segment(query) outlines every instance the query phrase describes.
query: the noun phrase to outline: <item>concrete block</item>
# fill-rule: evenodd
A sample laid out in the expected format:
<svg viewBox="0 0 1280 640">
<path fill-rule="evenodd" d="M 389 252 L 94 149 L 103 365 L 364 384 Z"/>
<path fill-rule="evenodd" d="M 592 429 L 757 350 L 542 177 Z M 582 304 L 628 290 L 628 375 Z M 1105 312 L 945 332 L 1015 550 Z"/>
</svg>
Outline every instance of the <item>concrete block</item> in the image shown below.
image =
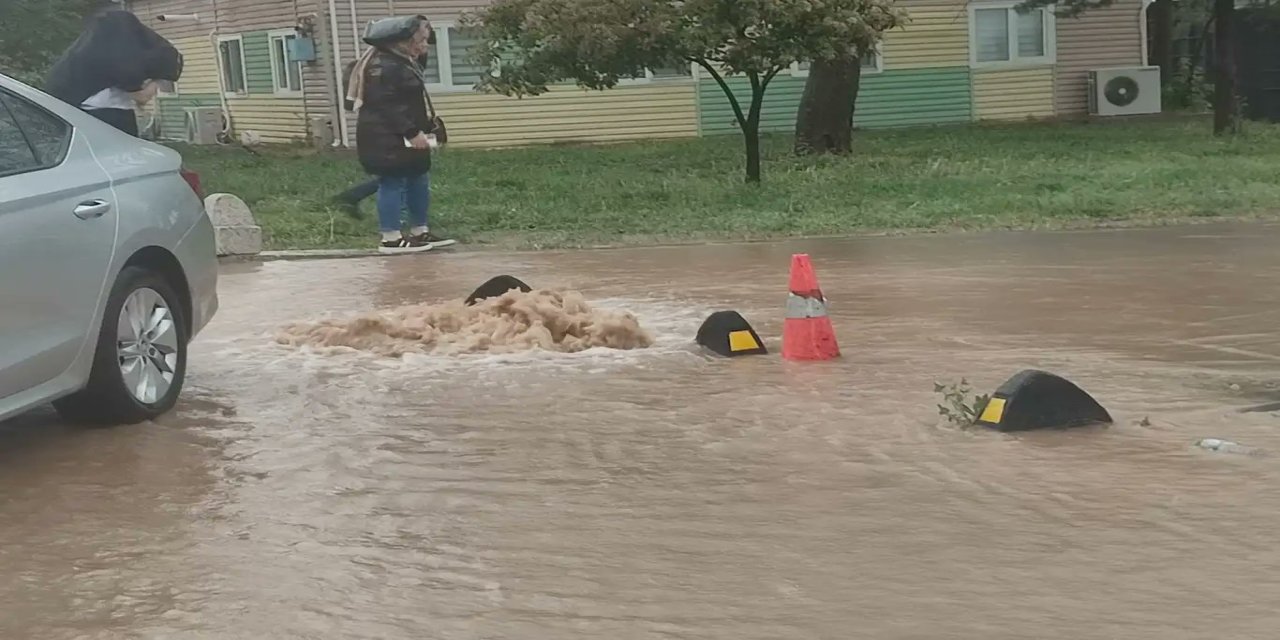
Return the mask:
<svg viewBox="0 0 1280 640">
<path fill-rule="evenodd" d="M 241 226 L 239 227 L 215 227 L 215 232 L 217 255 L 221 256 L 244 255 L 258 255 L 262 250 L 262 232 L 260 227 L 254 226 Z"/>
<path fill-rule="evenodd" d="M 217 193 L 206 197 L 205 208 L 215 229 L 217 252 L 218 256 L 239 255 L 256 255 L 262 251 L 262 228 L 257 225 L 249 208 L 243 200 L 231 194 Z"/>
</svg>

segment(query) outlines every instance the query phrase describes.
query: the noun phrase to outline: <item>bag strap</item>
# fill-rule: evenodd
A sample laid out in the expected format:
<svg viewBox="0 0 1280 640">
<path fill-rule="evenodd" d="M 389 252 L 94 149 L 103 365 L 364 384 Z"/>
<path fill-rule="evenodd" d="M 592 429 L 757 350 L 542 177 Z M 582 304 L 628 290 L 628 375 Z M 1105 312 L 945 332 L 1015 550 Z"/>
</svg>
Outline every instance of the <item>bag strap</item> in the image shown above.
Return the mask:
<svg viewBox="0 0 1280 640">
<path fill-rule="evenodd" d="M 423 91 L 428 109 L 428 114 L 430 118 L 435 119 L 437 116 L 431 97 L 426 85 L 425 78 L 424 77 Z"/>
</svg>

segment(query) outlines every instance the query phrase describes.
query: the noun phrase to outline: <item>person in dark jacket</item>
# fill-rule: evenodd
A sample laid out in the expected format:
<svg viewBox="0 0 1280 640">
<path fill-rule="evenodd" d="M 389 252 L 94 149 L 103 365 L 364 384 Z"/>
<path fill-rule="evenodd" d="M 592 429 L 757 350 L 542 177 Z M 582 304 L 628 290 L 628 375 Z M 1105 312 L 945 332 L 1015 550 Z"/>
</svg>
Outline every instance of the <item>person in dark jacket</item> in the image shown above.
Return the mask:
<svg viewBox="0 0 1280 640">
<path fill-rule="evenodd" d="M 120 8 L 117 1 L 102 0 L 98 9 L 86 21 L 86 29 L 53 65 L 46 79 L 45 88 L 48 93 L 136 137 L 138 132 L 135 108 L 154 99 L 157 91 L 156 81 L 176 82 L 182 74 L 183 57 L 172 44 L 142 23 L 135 15 Z"/>
<path fill-rule="evenodd" d="M 454 243 L 430 233 L 428 221 L 432 151 L 439 146 L 435 137 L 436 122 L 426 95 L 425 73 L 416 61 L 428 51 L 431 32 L 430 22 L 419 16 L 405 22 L 407 28 L 380 39 L 365 38 L 373 46 L 360 60 L 353 71 L 348 95 L 357 111 L 357 151 L 362 167 L 379 180 L 378 207 L 381 238 L 380 252 L 388 253 L 419 252 Z M 409 214 L 409 232 L 403 234 L 402 211 L 407 207 Z M 376 22 L 369 32 L 379 31 Z"/>
<path fill-rule="evenodd" d="M 335 196 L 332 200 L 334 205 L 341 209 L 353 218 L 361 218 L 360 203 L 364 200 L 376 194 L 379 188 L 379 180 L 375 178 L 351 187 Z M 359 60 L 349 63 L 345 68 L 343 78 L 351 78 Z M 425 67 L 429 62 L 429 54 L 425 53 L 417 61 L 420 67 Z M 354 111 L 354 102 L 349 99 L 344 99 L 346 111 Z M 436 42 L 435 33 L 432 29 L 428 38 L 428 45 L 434 46 Z"/>
</svg>

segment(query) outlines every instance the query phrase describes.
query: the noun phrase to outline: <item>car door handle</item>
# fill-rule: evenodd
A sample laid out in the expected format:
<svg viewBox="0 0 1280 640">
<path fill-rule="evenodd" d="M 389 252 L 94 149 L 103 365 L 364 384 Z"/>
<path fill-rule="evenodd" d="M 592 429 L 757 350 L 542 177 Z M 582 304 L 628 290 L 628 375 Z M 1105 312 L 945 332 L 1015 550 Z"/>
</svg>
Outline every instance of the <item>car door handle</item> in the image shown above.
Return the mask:
<svg viewBox="0 0 1280 640">
<path fill-rule="evenodd" d="M 80 204 L 74 210 L 74 215 L 83 220 L 101 217 L 111 210 L 111 204 L 102 200 L 92 200 Z"/>
</svg>

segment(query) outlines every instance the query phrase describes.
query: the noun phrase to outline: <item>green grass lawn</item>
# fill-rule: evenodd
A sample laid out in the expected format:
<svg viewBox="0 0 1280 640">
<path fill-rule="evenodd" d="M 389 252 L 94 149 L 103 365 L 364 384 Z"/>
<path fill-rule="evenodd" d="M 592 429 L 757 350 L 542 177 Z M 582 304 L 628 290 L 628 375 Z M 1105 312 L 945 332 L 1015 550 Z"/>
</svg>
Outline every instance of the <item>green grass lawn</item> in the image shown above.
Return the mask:
<svg viewBox="0 0 1280 640">
<path fill-rule="evenodd" d="M 1280 214 L 1280 126 L 1252 124 L 1242 138 L 1213 139 L 1207 120 L 1168 119 L 1157 121 L 929 128 L 857 133 L 853 157 L 808 159 L 791 156 L 789 136 L 766 138 L 763 185 L 743 184 L 741 139 L 733 136 L 606 146 L 561 146 L 500 150 L 449 149 L 436 157 L 432 227 L 466 242 L 525 248 L 565 247 L 718 239 L 743 239 L 908 230 L 1063 227 L 1117 222 L 1138 224 L 1222 216 L 1270 216 Z M 189 166 L 201 173 L 207 192 L 232 192 L 250 203 L 273 249 L 371 247 L 377 226 L 372 200 L 365 203 L 366 217 L 358 222 L 327 206 L 329 196 L 365 178 L 352 153 L 289 148 L 259 149 L 257 156 L 239 148 L 183 148 Z"/>
</svg>

